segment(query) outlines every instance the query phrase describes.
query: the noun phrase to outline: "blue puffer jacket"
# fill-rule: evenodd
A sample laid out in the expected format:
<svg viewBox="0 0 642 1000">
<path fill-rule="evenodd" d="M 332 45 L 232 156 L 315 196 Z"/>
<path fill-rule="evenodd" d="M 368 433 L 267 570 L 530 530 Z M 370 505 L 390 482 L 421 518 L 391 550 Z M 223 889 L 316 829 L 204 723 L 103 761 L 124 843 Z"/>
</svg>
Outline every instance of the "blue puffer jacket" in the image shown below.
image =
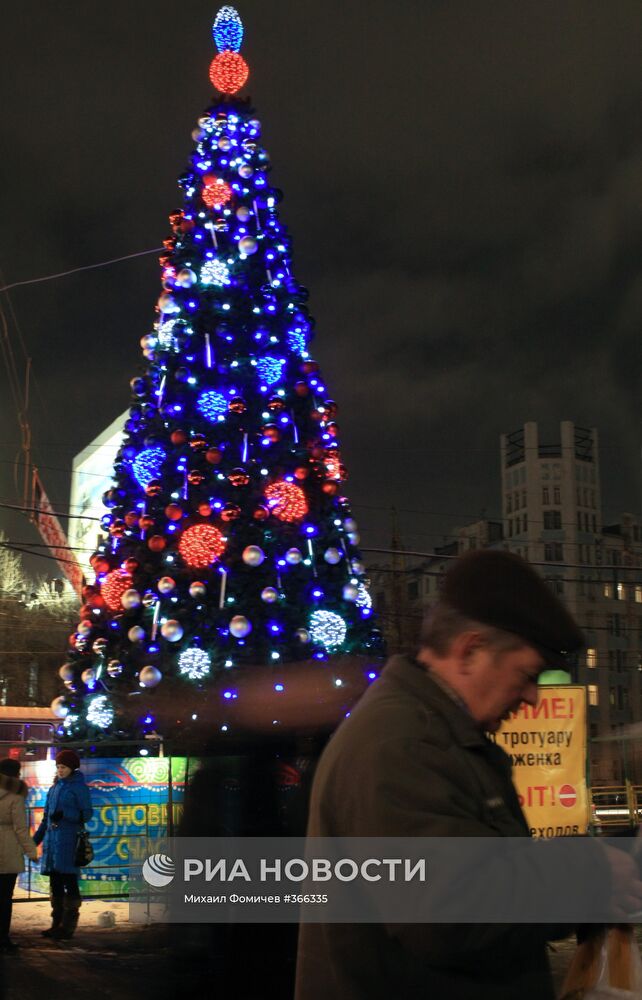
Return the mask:
<svg viewBox="0 0 642 1000">
<path fill-rule="evenodd" d="M 77 836 L 81 823 L 89 821 L 93 813 L 89 791 L 86 786 L 83 774 L 78 769 L 65 779 L 56 778 L 47 795 L 43 819 L 33 838 L 37 845 L 44 841 L 41 865 L 41 873 L 46 874 L 57 872 L 67 874 L 78 874 L 79 870 L 74 864 Z M 61 811 L 63 816 L 54 823 L 50 817 Z"/>
</svg>

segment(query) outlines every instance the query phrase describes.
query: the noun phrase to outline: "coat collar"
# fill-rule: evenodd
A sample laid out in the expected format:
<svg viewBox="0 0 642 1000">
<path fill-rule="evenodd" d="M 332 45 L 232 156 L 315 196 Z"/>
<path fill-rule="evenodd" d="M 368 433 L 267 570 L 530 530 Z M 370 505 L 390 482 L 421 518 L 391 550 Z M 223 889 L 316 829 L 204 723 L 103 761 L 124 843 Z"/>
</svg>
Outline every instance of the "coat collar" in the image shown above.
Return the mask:
<svg viewBox="0 0 642 1000">
<path fill-rule="evenodd" d="M 453 733 L 458 743 L 463 746 L 488 746 L 490 742 L 463 705 L 440 686 L 425 667 L 412 658 L 402 655 L 396 655 L 389 660 L 381 676 L 409 691 L 429 709 L 434 711 L 444 719 Z"/>
<path fill-rule="evenodd" d="M 26 783 L 20 779 L 1 774 L 0 775 L 0 790 L 20 795 L 26 797 L 29 789 Z"/>
</svg>

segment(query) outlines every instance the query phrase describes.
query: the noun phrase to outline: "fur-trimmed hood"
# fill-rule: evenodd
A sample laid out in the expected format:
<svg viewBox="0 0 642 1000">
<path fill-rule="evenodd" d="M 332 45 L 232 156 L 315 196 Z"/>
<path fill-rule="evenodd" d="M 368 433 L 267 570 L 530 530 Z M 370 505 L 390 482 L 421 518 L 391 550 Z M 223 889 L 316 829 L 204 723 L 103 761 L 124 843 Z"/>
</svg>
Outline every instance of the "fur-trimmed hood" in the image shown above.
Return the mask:
<svg viewBox="0 0 642 1000">
<path fill-rule="evenodd" d="M 20 795 L 26 798 L 29 790 L 27 784 L 20 779 L 1 774 L 0 775 L 0 797 L 7 793 L 12 793 Z"/>
</svg>

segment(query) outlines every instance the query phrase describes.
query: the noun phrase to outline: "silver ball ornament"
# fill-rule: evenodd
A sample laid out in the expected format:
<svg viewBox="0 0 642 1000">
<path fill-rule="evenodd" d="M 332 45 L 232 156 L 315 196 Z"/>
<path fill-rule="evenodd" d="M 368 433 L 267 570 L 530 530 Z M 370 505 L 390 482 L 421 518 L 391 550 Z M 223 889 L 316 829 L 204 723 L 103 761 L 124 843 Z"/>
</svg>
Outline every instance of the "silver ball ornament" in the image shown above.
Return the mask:
<svg viewBox="0 0 642 1000">
<path fill-rule="evenodd" d="M 358 545 L 360 541 L 360 536 L 358 532 L 354 531 L 348 533 L 348 539 L 352 545 Z"/>
<path fill-rule="evenodd" d="M 121 597 L 121 601 L 122 607 L 126 610 L 131 610 L 140 606 L 141 602 L 141 594 L 135 589 L 131 588 L 124 592 Z"/>
<path fill-rule="evenodd" d="M 240 239 L 238 243 L 238 248 L 241 253 L 247 256 L 254 254 L 258 249 L 258 244 L 257 240 L 249 236 L 247 236 Z"/>
<path fill-rule="evenodd" d="M 261 598 L 264 602 L 269 603 L 275 603 L 278 599 L 278 593 L 276 589 L 272 587 L 267 587 L 262 590 L 261 594 Z"/>
<path fill-rule="evenodd" d="M 197 275 L 191 268 L 183 268 L 177 273 L 175 284 L 181 288 L 189 288 L 195 284 L 197 280 Z"/>
<path fill-rule="evenodd" d="M 201 598 L 205 596 L 207 592 L 207 589 L 205 584 L 199 581 L 195 581 L 190 585 L 189 589 L 189 593 L 192 598 L 195 599 Z"/>
<path fill-rule="evenodd" d="M 295 548 L 290 548 L 285 555 L 285 559 L 287 563 L 291 565 L 295 565 L 301 562 L 303 558 L 302 554 L 299 549 Z"/>
<path fill-rule="evenodd" d="M 75 671 L 73 665 L 69 664 L 65 664 L 61 666 L 58 673 L 61 680 L 65 682 L 69 681 L 73 681 Z"/>
<path fill-rule="evenodd" d="M 144 640 L 146 635 L 145 629 L 140 626 L 136 625 L 129 629 L 128 634 L 127 632 L 128 638 L 131 642 L 140 642 Z"/>
<path fill-rule="evenodd" d="M 342 592 L 344 600 L 351 601 L 356 601 L 358 594 L 358 589 L 355 585 L 351 584 L 346 584 L 344 587 Z"/>
<path fill-rule="evenodd" d="M 159 593 L 163 595 L 166 595 L 170 593 L 175 589 L 176 585 L 175 580 L 168 576 L 166 576 L 159 579 L 157 586 Z"/>
<path fill-rule="evenodd" d="M 236 216 L 238 220 L 244 222 L 248 220 L 253 214 L 251 209 L 246 206 L 242 205 L 237 208 L 236 212 Z"/>
<path fill-rule="evenodd" d="M 52 714 L 57 718 L 62 719 L 67 716 L 69 709 L 63 696 L 59 696 L 52 701 L 50 707 Z"/>
<path fill-rule="evenodd" d="M 95 680 L 96 676 L 96 671 L 92 668 L 88 668 L 83 671 L 81 675 L 81 679 L 84 684 L 88 686 L 92 684 Z"/>
<path fill-rule="evenodd" d="M 252 567 L 258 567 L 263 563 L 266 557 L 262 549 L 258 546 L 254 545 L 250 545 L 243 550 L 242 557 L 245 564 Z"/>
<path fill-rule="evenodd" d="M 174 314 L 180 312 L 180 306 L 172 295 L 168 293 L 163 293 L 158 300 L 158 307 L 161 313 L 168 314 Z"/>
<path fill-rule="evenodd" d="M 348 532 L 352 532 L 357 530 L 357 522 L 352 518 L 346 518 L 343 523 L 344 528 Z"/>
<path fill-rule="evenodd" d="M 227 136 L 221 136 L 218 140 L 217 144 L 219 149 L 223 151 L 227 151 L 231 148 L 232 144 L 231 139 Z"/>
<path fill-rule="evenodd" d="M 243 164 L 238 168 L 238 173 L 241 178 L 248 179 L 253 175 L 254 171 L 253 167 L 249 164 Z"/>
<path fill-rule="evenodd" d="M 110 661 L 107 666 L 107 673 L 110 677 L 114 678 L 120 676 L 123 671 L 123 665 L 117 660 L 115 659 Z"/>
<path fill-rule="evenodd" d="M 248 619 L 244 616 L 240 615 L 236 615 L 231 619 L 229 628 L 232 635 L 237 638 L 243 638 L 251 632 L 252 626 Z"/>
<path fill-rule="evenodd" d="M 296 630 L 295 634 L 297 638 L 300 642 L 305 643 L 309 642 L 310 638 L 309 633 L 306 629 L 301 628 Z"/>
<path fill-rule="evenodd" d="M 162 624 L 160 631 L 163 637 L 170 642 L 175 642 L 180 640 L 184 633 L 183 626 L 177 620 L 171 619 Z"/>
<path fill-rule="evenodd" d="M 363 575 L 365 572 L 365 567 L 363 563 L 359 560 L 353 560 L 351 566 L 353 573 L 357 575 Z"/>
<path fill-rule="evenodd" d="M 147 665 L 140 670 L 139 677 L 139 686 L 147 688 L 152 688 L 158 685 L 162 678 L 162 674 L 155 666 Z"/>
<path fill-rule="evenodd" d="M 88 637 L 91 633 L 92 629 L 92 625 L 90 621 L 85 620 L 79 623 L 76 629 L 76 635 L 83 637 Z"/>
<path fill-rule="evenodd" d="M 335 565 L 340 562 L 342 557 L 342 553 L 338 549 L 333 547 L 329 547 L 324 553 L 324 560 L 330 565 Z"/>
</svg>

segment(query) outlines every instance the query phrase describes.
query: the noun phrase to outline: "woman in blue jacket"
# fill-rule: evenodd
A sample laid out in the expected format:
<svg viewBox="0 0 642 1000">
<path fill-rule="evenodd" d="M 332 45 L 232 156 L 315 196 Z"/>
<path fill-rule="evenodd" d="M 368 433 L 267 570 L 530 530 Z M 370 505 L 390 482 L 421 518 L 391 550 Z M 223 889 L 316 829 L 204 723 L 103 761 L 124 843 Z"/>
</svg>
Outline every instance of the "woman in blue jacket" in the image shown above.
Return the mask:
<svg viewBox="0 0 642 1000">
<path fill-rule="evenodd" d="M 79 869 L 75 864 L 77 836 L 82 824 L 88 821 L 93 813 L 90 796 L 80 769 L 80 758 L 72 749 L 64 749 L 56 755 L 56 777 L 47 795 L 43 819 L 33 838 L 37 845 L 44 841 L 41 863 L 41 873 L 50 876 L 50 894 L 52 909 L 52 926 L 43 932 L 44 936 L 59 939 L 71 939 L 78 923 L 81 900 L 78 882 Z"/>
</svg>

